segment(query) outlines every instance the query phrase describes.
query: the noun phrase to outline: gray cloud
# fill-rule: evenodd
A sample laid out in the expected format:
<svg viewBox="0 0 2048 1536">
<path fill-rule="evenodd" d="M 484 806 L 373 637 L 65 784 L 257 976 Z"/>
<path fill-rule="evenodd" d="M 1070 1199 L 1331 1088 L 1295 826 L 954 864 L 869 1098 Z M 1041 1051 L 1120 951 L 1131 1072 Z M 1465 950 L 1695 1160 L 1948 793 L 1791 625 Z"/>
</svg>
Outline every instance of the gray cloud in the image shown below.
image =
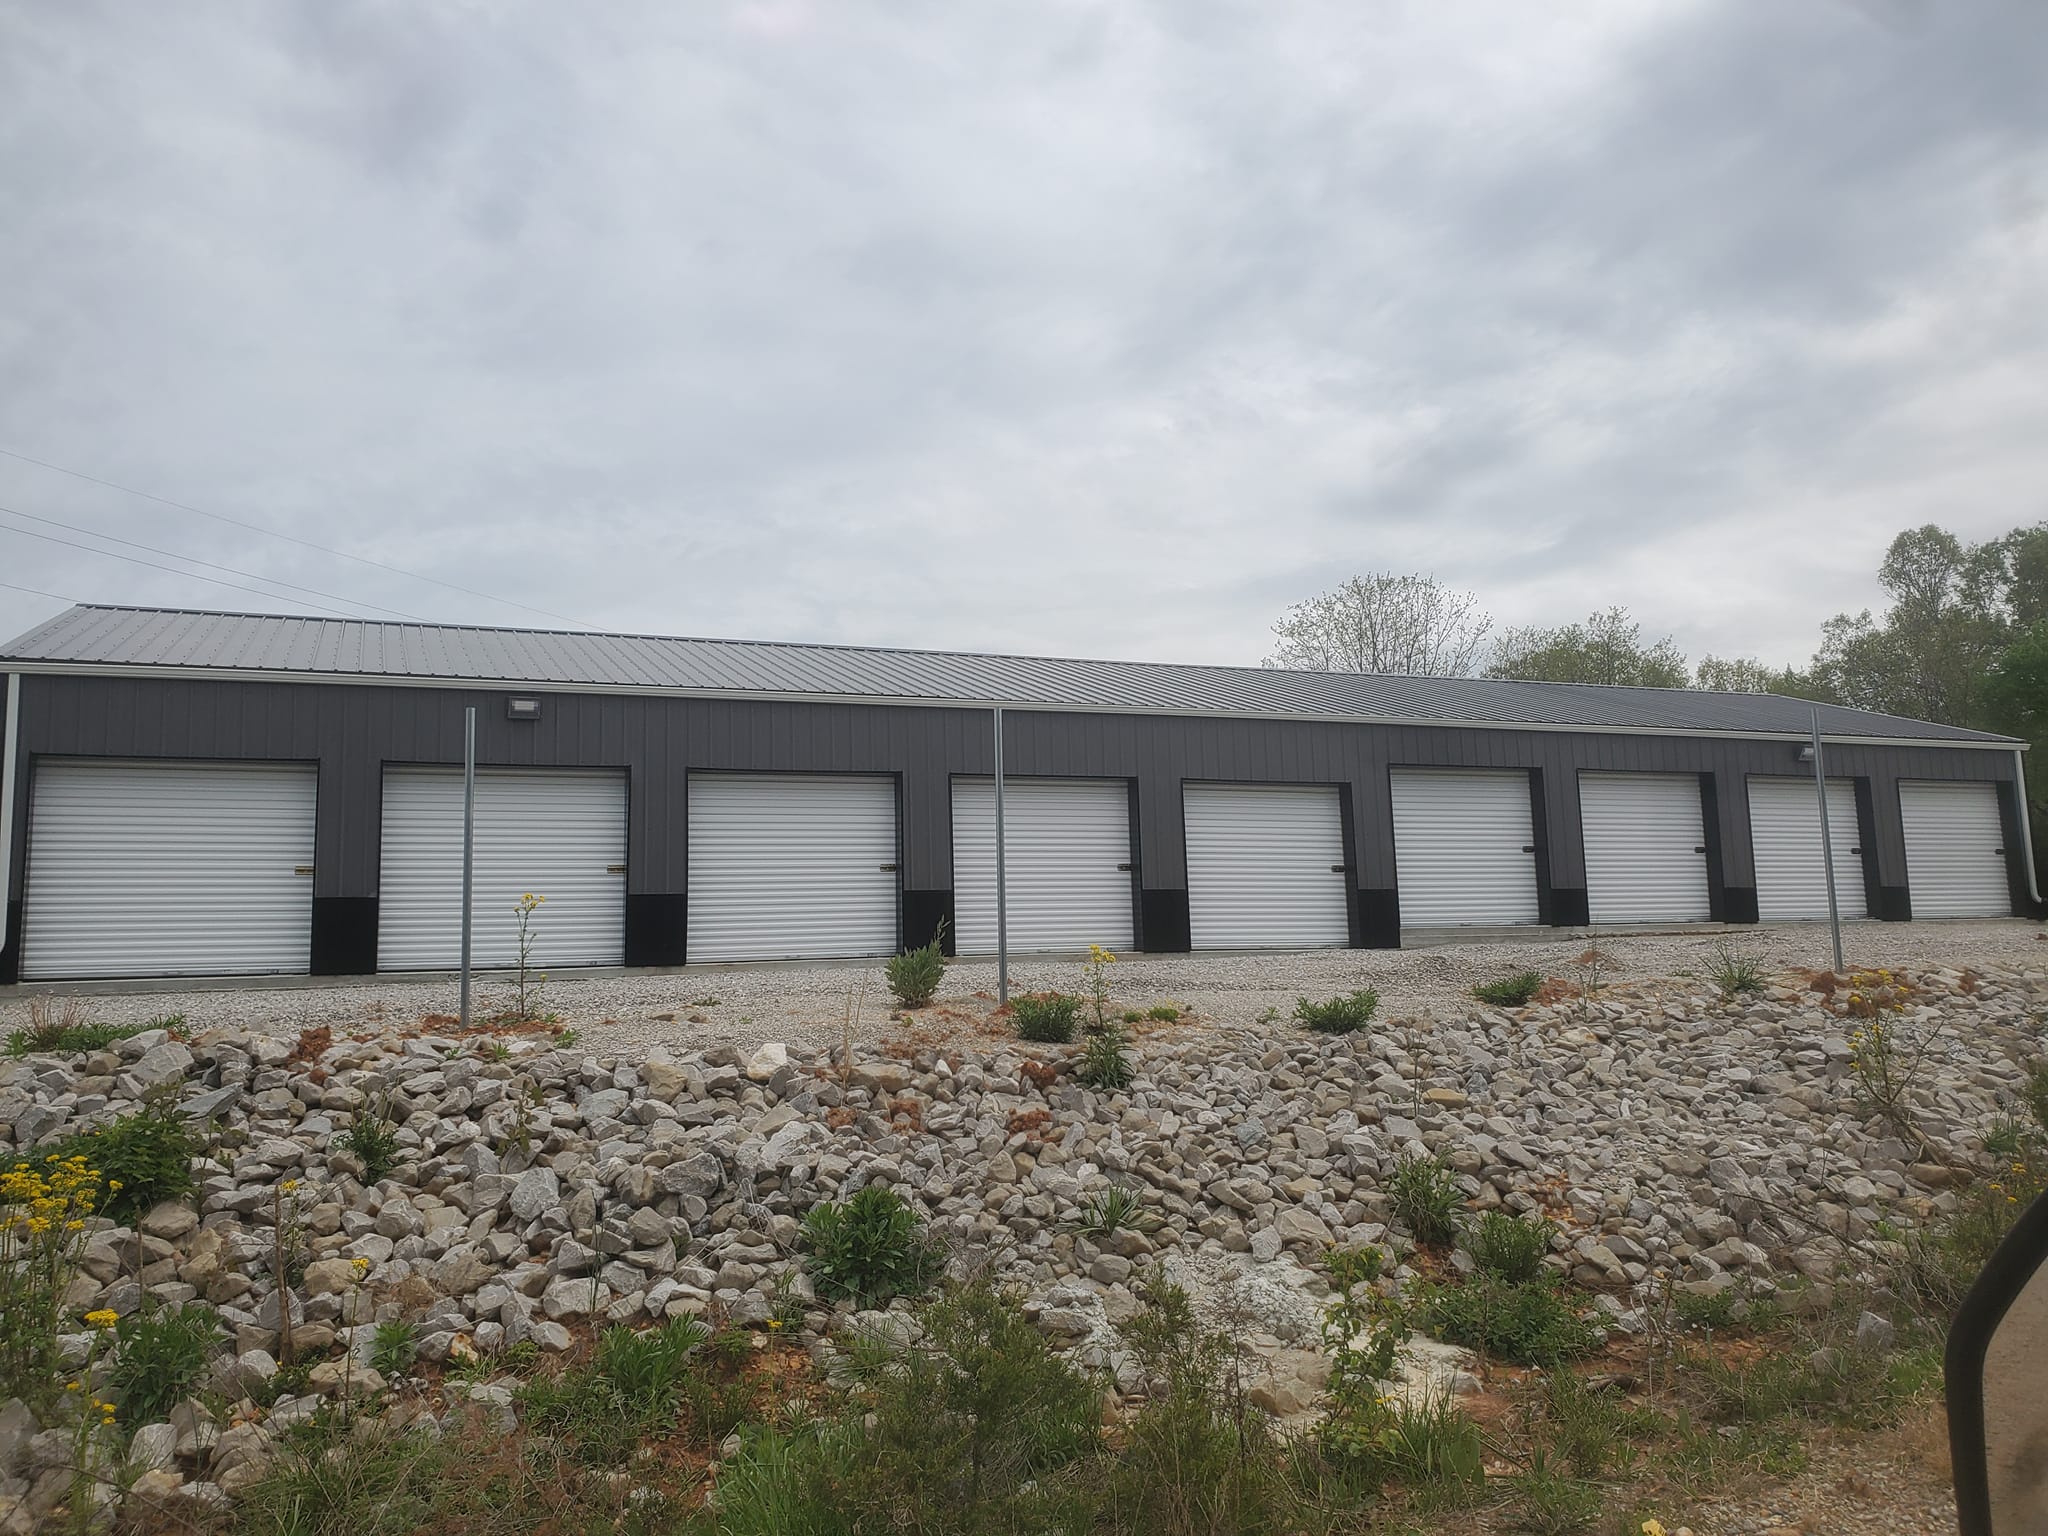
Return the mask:
<svg viewBox="0 0 2048 1536">
<path fill-rule="evenodd" d="M 222 3 L 165 13 L 91 3 L 0 14 L 0 285 L 0 445 L 601 625 L 704 633 L 1252 662 L 1278 609 L 1361 568 L 1427 569 L 1479 590 L 1504 623 L 1568 617 L 1620 601 L 1696 650 L 1801 658 L 1828 612 L 1873 602 L 1875 560 L 1897 528 L 1932 518 L 1978 537 L 2048 514 L 2048 398 L 2048 12 L 2030 0 L 1880 0 L 1788 6 L 1586 4 L 1562 16 L 1516 4 L 1248 7 L 1199 0 L 966 7 L 773 1 L 705 7 Z M 0 503 L 435 618 L 518 623 L 523 615 L 0 459 Z M 116 601 L 264 606 L 261 599 L 0 533 L 0 580 Z M 55 605 L 0 588 L 0 631 L 24 628 Z"/>
</svg>

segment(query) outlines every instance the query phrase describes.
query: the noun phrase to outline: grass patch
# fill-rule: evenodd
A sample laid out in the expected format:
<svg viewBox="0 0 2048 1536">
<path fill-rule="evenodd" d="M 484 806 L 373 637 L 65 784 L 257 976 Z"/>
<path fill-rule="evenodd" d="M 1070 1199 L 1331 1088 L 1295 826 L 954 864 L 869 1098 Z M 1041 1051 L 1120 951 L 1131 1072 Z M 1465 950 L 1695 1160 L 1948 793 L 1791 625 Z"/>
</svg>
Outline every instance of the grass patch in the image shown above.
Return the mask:
<svg viewBox="0 0 2048 1536">
<path fill-rule="evenodd" d="M 1312 1031 L 1329 1034 L 1350 1034 L 1365 1028 L 1377 1011 L 1378 995 L 1375 989 L 1366 987 L 1319 1002 L 1312 1002 L 1306 997 L 1299 998 L 1293 1016 L 1304 1027 Z"/>
<path fill-rule="evenodd" d="M 1080 999 L 1071 995 L 1050 992 L 1022 994 L 1011 999 L 1018 1038 L 1039 1043 L 1070 1043 L 1074 1038 Z"/>
<path fill-rule="evenodd" d="M 1405 1225 L 1417 1243 L 1427 1246 L 1447 1246 L 1457 1238 L 1465 1200 L 1452 1170 L 1436 1156 L 1404 1155 L 1398 1162 L 1386 1188 L 1396 1217 Z"/>
<path fill-rule="evenodd" d="M 1480 1271 L 1512 1284 L 1533 1281 L 1541 1271 L 1543 1259 L 1547 1256 L 1556 1227 L 1549 1219 L 1521 1219 L 1499 1210 L 1486 1212 L 1464 1236 L 1465 1246 Z"/>
<path fill-rule="evenodd" d="M 186 1304 L 130 1314 L 115 1325 L 116 1346 L 109 1381 L 124 1420 L 132 1427 L 160 1421 L 203 1379 L 223 1330 L 218 1314 L 203 1304 Z"/>
<path fill-rule="evenodd" d="M 366 1182 L 375 1183 L 384 1178 L 401 1161 L 402 1149 L 397 1133 L 397 1127 L 390 1116 L 388 1098 L 365 1103 L 349 1125 L 335 1134 L 333 1141 L 338 1148 L 354 1156 L 363 1165 Z"/>
<path fill-rule="evenodd" d="M 1709 973 L 1709 978 L 1724 1000 L 1731 1001 L 1739 997 L 1759 994 L 1767 990 L 1768 982 L 1761 961 L 1723 946 L 1717 949 L 1715 962 Z"/>
<path fill-rule="evenodd" d="M 1540 972 L 1529 970 L 1504 978 L 1475 985 L 1472 989 L 1472 996 L 1481 1003 L 1495 1007 L 1517 1007 L 1525 1005 L 1533 999 L 1543 986 L 1544 978 Z"/>
<path fill-rule="evenodd" d="M 1426 1283 L 1415 1288 L 1412 1313 L 1417 1324 L 1437 1339 L 1463 1345 L 1518 1364 L 1554 1367 L 1593 1348 L 1599 1336 L 1595 1327 L 1569 1302 L 1554 1276 L 1544 1272 L 1525 1282 L 1512 1283 L 1483 1272 L 1461 1283 Z"/>
</svg>

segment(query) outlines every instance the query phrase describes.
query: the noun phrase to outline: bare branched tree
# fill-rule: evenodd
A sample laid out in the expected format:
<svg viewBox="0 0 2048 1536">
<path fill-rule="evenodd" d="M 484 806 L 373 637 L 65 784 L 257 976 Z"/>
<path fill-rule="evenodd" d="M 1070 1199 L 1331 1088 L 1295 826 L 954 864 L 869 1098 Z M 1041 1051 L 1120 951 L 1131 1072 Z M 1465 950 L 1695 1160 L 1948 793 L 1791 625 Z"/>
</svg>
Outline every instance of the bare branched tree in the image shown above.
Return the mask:
<svg viewBox="0 0 2048 1536">
<path fill-rule="evenodd" d="M 1476 595 L 1443 587 L 1432 576 L 1381 572 L 1351 578 L 1336 589 L 1291 607 L 1272 628 L 1279 644 L 1264 666 L 1297 670 L 1445 676 L 1471 675 L 1493 622 L 1477 605 Z"/>
</svg>

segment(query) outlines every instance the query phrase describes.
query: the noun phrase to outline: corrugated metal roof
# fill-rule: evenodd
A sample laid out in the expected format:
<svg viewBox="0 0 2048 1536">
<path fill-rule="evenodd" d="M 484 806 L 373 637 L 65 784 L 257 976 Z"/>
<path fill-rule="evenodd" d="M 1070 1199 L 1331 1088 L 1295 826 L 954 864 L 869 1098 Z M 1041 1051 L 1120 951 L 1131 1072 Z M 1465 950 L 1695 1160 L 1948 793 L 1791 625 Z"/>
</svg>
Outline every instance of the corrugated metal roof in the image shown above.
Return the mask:
<svg viewBox="0 0 2048 1536">
<path fill-rule="evenodd" d="M 1782 696 L 1664 689 L 1044 658 L 835 646 L 80 605 L 28 632 L 0 653 L 0 663 L 212 671 L 668 690 L 698 694 L 779 695 L 1141 712 L 1335 718 L 1789 736 L 1807 731 L 1810 704 Z M 1822 705 L 1820 722 L 1826 735 L 1998 743 L 2010 738 L 1862 710 Z"/>
</svg>

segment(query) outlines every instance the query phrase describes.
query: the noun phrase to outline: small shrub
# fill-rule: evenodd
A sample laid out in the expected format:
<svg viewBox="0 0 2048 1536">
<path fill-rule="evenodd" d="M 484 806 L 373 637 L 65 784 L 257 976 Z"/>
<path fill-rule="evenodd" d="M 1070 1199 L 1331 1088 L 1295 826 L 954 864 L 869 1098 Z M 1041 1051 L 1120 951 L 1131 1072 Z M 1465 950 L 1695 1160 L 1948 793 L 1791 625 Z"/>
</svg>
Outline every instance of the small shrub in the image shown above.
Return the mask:
<svg viewBox="0 0 2048 1536">
<path fill-rule="evenodd" d="M 1135 1191 L 1119 1186 L 1111 1186 L 1082 1203 L 1072 1230 L 1087 1236 L 1098 1237 L 1120 1230 L 1144 1233 L 1156 1230 L 1162 1223 L 1158 1216 L 1145 1210 L 1142 1199 Z"/>
<path fill-rule="evenodd" d="M 1335 1034 L 1349 1034 L 1365 1028 L 1378 1008 L 1377 990 L 1367 987 L 1314 1004 L 1305 997 L 1299 999 L 1293 1016 L 1305 1027 L 1316 1032 Z"/>
<path fill-rule="evenodd" d="M 929 1288 L 942 1266 L 942 1253 L 911 1207 L 887 1185 L 867 1184 L 847 1200 L 817 1204 L 801 1222 L 800 1241 L 818 1294 L 829 1300 L 848 1299 L 863 1308 L 884 1304 L 895 1296 L 920 1294 Z"/>
<path fill-rule="evenodd" d="M 1136 1009 L 1125 1009 L 1120 1016 L 1122 1022 L 1128 1025 L 1134 1025 L 1143 1021 L 1147 1015 Z"/>
<path fill-rule="evenodd" d="M 1169 1003 L 1161 1003 L 1153 1006 L 1146 1011 L 1145 1018 L 1160 1022 L 1178 1022 L 1183 1014 L 1177 1005 Z"/>
<path fill-rule="evenodd" d="M 103 1177 L 108 1194 L 106 1212 L 117 1220 L 128 1222 L 162 1201 L 183 1199 L 195 1189 L 190 1163 L 203 1149 L 189 1122 L 177 1106 L 175 1084 L 147 1095 L 140 1110 L 71 1138 L 57 1149 L 61 1155 L 80 1155 Z"/>
<path fill-rule="evenodd" d="M 2048 1135 L 2048 1065 L 2037 1065 L 2031 1069 L 2023 1096 L 2028 1110 L 2043 1135 Z"/>
<path fill-rule="evenodd" d="M 1570 1475 L 1547 1451 L 1540 1447 L 1530 1450 L 1523 1470 L 1511 1477 L 1515 1527 L 1534 1536 L 1577 1536 L 1589 1528 L 1604 1506 L 1602 1490 L 1592 1483 Z"/>
<path fill-rule="evenodd" d="M 931 1002 L 945 974 L 946 964 L 942 951 L 942 940 L 946 924 L 942 917 L 929 942 L 919 948 L 907 950 L 890 958 L 886 966 L 886 983 L 902 1007 L 922 1008 Z"/>
<path fill-rule="evenodd" d="M 1141 1286 L 1142 1310 L 1117 1326 L 1120 1337 L 1147 1384 L 1144 1404 L 1126 1428 L 1120 1453 L 1108 1459 L 1096 1520 L 1077 1524 L 1077 1529 L 1182 1536 L 1281 1536 L 1310 1528 L 1290 1448 L 1247 1400 L 1246 1346 L 1232 1330 L 1204 1326 L 1184 1289 L 1156 1281 Z"/>
<path fill-rule="evenodd" d="M 1466 1248 L 1480 1270 L 1510 1283 L 1531 1281 L 1539 1274 L 1556 1228 L 1548 1219 L 1523 1220 L 1499 1210 L 1486 1212 L 1465 1237 Z"/>
<path fill-rule="evenodd" d="M 1709 977 L 1725 1001 L 1761 993 L 1767 988 L 1767 979 L 1761 964 L 1755 957 L 1740 954 L 1722 945 L 1717 949 L 1715 962 Z"/>
<path fill-rule="evenodd" d="M 1708 1292 L 1675 1292 L 1672 1298 L 1673 1312 L 1681 1326 L 1691 1329 L 1723 1330 L 1733 1326 L 1738 1321 L 1737 1312 L 1740 1299 L 1731 1287 Z"/>
<path fill-rule="evenodd" d="M 1531 1001 L 1543 986 L 1544 978 L 1540 972 L 1529 970 L 1504 978 L 1475 985 L 1471 993 L 1479 1002 L 1495 1007 L 1520 1007 Z"/>
<path fill-rule="evenodd" d="M 370 1361 L 371 1367 L 388 1380 L 405 1376 L 410 1372 L 417 1355 L 416 1331 L 411 1323 L 396 1319 L 378 1323 L 373 1337 Z"/>
<path fill-rule="evenodd" d="M 1021 1039 L 1041 1043 L 1069 1043 L 1074 1039 L 1080 1000 L 1070 995 L 1054 993 L 1021 994 L 1011 1000 L 1017 1034 Z"/>
<path fill-rule="evenodd" d="M 220 1320 L 211 1308 L 196 1303 L 130 1314 L 115 1325 L 116 1348 L 109 1382 L 125 1420 L 134 1426 L 161 1421 L 203 1379 L 223 1331 Z"/>
<path fill-rule="evenodd" d="M 1135 1066 L 1128 1053 L 1124 1036 L 1119 1028 L 1112 1026 L 1092 1035 L 1083 1042 L 1076 1068 L 1076 1075 L 1082 1083 L 1097 1090 L 1114 1091 L 1128 1088 L 1136 1076 Z"/>
<path fill-rule="evenodd" d="M 1404 1155 L 1398 1162 L 1387 1186 L 1395 1214 L 1406 1226 L 1417 1243 L 1427 1246 L 1449 1245 L 1457 1237 L 1464 1200 L 1453 1171 L 1436 1156 Z"/>
<path fill-rule="evenodd" d="M 1593 1348 L 1598 1331 L 1561 1295 L 1555 1278 L 1547 1274 L 1516 1285 L 1482 1273 L 1458 1284 L 1426 1284 L 1416 1288 L 1414 1314 L 1417 1322 L 1433 1336 L 1519 1364 L 1553 1366 Z"/>
<path fill-rule="evenodd" d="M 366 1181 L 374 1183 L 382 1179 L 399 1163 L 401 1153 L 396 1124 L 390 1119 L 388 1099 L 381 1099 L 358 1110 L 352 1124 L 336 1134 L 333 1141 L 340 1149 L 353 1155 L 363 1164 Z"/>
</svg>

